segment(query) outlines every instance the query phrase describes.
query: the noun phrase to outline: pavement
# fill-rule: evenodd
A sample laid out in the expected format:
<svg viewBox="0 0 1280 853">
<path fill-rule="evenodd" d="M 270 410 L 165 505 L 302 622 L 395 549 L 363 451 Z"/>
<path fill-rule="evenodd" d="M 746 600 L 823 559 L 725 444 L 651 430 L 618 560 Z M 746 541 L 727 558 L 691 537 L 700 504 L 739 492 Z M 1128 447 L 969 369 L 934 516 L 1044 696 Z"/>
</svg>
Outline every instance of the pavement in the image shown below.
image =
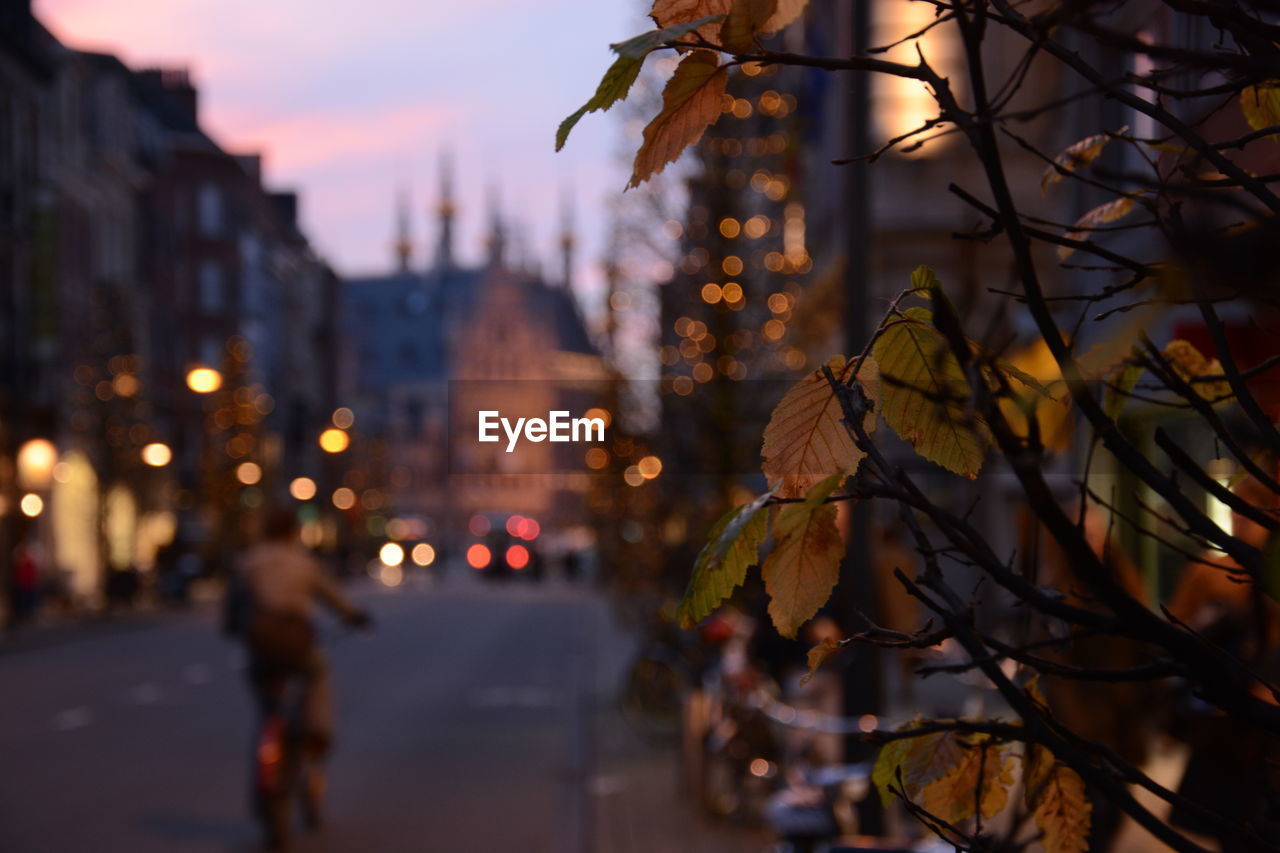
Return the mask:
<svg viewBox="0 0 1280 853">
<path fill-rule="evenodd" d="M 299 838 L 299 853 L 335 851 L 516 851 L 541 853 L 757 853 L 769 847 L 760 832 L 710 823 L 698 813 L 678 784 L 677 755 L 639 739 L 619 716 L 614 699 L 634 643 L 613 621 L 608 601 L 589 590 L 562 584 L 481 584 L 458 571 L 443 585 L 353 586 L 353 594 L 374 614 L 378 629 L 367 637 L 333 633 L 328 642 L 334 669 L 339 726 L 323 832 Z M 237 646 L 218 635 L 216 613 L 200 610 L 119 616 L 109 622 L 38 629 L 0 648 L 0 849 L 6 853 L 185 853 L 261 850 L 248 807 L 248 758 L 255 723 Z"/>
</svg>

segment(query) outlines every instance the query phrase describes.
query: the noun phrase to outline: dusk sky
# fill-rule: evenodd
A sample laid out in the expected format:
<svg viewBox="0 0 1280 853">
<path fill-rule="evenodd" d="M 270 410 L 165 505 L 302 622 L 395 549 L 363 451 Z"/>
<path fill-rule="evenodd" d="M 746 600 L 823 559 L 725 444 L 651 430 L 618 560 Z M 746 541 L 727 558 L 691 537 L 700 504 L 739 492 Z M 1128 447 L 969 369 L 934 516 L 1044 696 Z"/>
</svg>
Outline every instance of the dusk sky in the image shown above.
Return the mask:
<svg viewBox="0 0 1280 853">
<path fill-rule="evenodd" d="M 113 52 L 132 66 L 188 65 L 200 89 L 204 128 L 229 151 L 263 150 L 268 185 L 301 191 L 303 222 L 318 249 L 343 273 L 380 271 L 390 264 L 394 197 L 399 184 L 411 186 L 418 259 L 435 234 L 426 212 L 435 205 L 438 151 L 452 150 L 460 211 L 459 252 L 465 261 L 479 258 L 485 233 L 487 185 L 499 183 L 503 207 L 525 227 L 532 252 L 552 258 L 562 187 L 573 189 L 580 237 L 579 282 L 596 285 L 605 224 L 603 200 L 621 191 L 628 175 L 617 155 L 622 128 L 613 116 L 595 114 L 580 123 L 564 152 L 553 153 L 553 135 L 559 121 L 589 97 L 612 58 L 606 45 L 645 29 L 640 6 L 628 0 L 460 0 L 270 0 L 119 0 L 34 0 L 34 13 L 69 46 Z"/>
</svg>

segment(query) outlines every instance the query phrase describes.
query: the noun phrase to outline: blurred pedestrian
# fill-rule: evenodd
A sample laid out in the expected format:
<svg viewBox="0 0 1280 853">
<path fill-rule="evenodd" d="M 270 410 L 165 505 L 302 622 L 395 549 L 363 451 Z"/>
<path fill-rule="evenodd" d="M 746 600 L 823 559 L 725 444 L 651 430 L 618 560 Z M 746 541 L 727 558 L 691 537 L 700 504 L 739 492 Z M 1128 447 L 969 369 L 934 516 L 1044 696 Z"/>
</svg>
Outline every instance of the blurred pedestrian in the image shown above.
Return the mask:
<svg viewBox="0 0 1280 853">
<path fill-rule="evenodd" d="M 243 636 L 250 658 L 249 679 L 264 720 L 274 709 L 284 681 L 298 677 L 306 679 L 301 709 L 304 752 L 308 769 L 305 791 L 312 818 L 325 784 L 321 764 L 334 739 L 330 673 L 327 659 L 317 644 L 314 617 L 318 602 L 332 609 L 351 627 L 366 627 L 371 620 L 365 612 L 351 603 L 325 568 L 300 542 L 298 522 L 293 512 L 281 509 L 269 511 L 264 521 L 263 540 L 246 551 L 238 565 L 227 600 L 226 630 Z"/>
</svg>

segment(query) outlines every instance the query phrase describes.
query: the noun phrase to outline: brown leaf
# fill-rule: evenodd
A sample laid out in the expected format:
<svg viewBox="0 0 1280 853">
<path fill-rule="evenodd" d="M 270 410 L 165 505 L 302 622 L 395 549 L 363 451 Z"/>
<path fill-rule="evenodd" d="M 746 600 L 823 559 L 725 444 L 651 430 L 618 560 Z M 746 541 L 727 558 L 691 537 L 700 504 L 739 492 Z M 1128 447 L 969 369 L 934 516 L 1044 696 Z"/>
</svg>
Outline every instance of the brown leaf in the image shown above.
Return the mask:
<svg viewBox="0 0 1280 853">
<path fill-rule="evenodd" d="M 703 17 L 730 13 L 734 0 L 655 0 L 650 15 L 659 27 L 666 27 L 675 24 L 690 22 Z M 720 27 L 719 22 L 703 25 L 696 33 L 708 41 L 715 41 Z"/>
<path fill-rule="evenodd" d="M 808 4 L 808 0 L 777 0 L 775 12 L 760 30 L 767 33 L 773 33 L 781 30 L 801 16 Z"/>
<path fill-rule="evenodd" d="M 960 758 L 943 776 L 925 787 L 922 792 L 921 803 L 928 812 L 954 824 L 974 816 L 978 798 L 977 788 L 981 781 L 981 813 L 984 818 L 990 818 L 1002 811 L 1008 801 L 1008 789 L 1014 782 L 1014 759 L 1005 749 L 992 743 L 983 736 L 959 739 Z"/>
<path fill-rule="evenodd" d="M 1047 194 L 1048 190 L 1063 179 L 1063 175 L 1059 168 L 1068 172 L 1089 166 L 1101 153 L 1112 137 L 1107 134 L 1097 134 L 1076 142 L 1061 152 L 1043 174 L 1041 181 L 1042 194 Z M 1129 129 L 1127 125 L 1116 132 L 1123 133 Z"/>
<path fill-rule="evenodd" d="M 839 642 L 830 637 L 824 637 L 821 644 L 812 647 L 808 650 L 807 657 L 808 672 L 802 677 L 800 682 L 803 686 L 815 675 L 817 671 L 826 661 L 840 650 L 841 646 Z"/>
<path fill-rule="evenodd" d="M 756 48 L 756 36 L 775 13 L 778 0 L 733 0 L 733 4 L 727 17 L 722 24 L 718 34 L 718 43 L 734 53 L 750 53 Z"/>
<path fill-rule="evenodd" d="M 857 448 L 842 421 L 843 413 L 838 399 L 822 371 L 813 372 L 790 390 L 775 408 L 764 433 L 762 469 L 769 484 L 781 483 L 777 494 L 782 497 L 801 497 L 812 486 L 838 471 L 854 472 L 865 453 Z M 878 400 L 878 369 L 874 360 L 868 357 L 858 369 L 858 380 L 874 403 Z M 853 371 L 852 362 L 847 362 L 843 356 L 835 356 L 827 363 L 838 381 L 847 381 Z M 876 426 L 875 413 L 867 413 L 863 426 L 870 433 Z"/>
<path fill-rule="evenodd" d="M 637 154 L 629 187 L 636 187 L 653 175 L 662 171 L 667 163 L 674 162 L 686 148 L 699 140 L 708 126 L 714 123 L 721 114 L 721 97 L 724 93 L 727 77 L 725 68 L 720 66 L 717 53 L 707 50 L 697 50 L 688 54 L 679 64 L 663 92 L 663 109 L 643 131 L 644 140 Z"/>
<path fill-rule="evenodd" d="M 788 504 L 779 514 L 773 528 L 774 547 L 763 563 L 762 573 L 770 600 L 768 612 L 777 630 L 784 636 L 794 638 L 800 626 L 809 619 L 825 604 L 838 578 L 844 545 L 836 523 L 836 506 L 824 500 L 845 478 L 847 472 L 839 472 L 813 487 L 802 502 Z"/>
<path fill-rule="evenodd" d="M 1135 197 L 1131 195 L 1125 195 L 1094 208 L 1087 212 L 1074 223 L 1073 230 L 1065 235 L 1070 240 L 1082 240 L 1087 236 L 1087 232 L 1101 224 L 1115 221 L 1127 215 L 1134 209 Z M 1075 247 L 1067 246 L 1058 246 L 1057 253 L 1060 261 L 1066 261 L 1075 251 Z"/>
<path fill-rule="evenodd" d="M 1230 385 L 1224 379 L 1210 382 L 1191 382 L 1193 380 L 1208 376 L 1223 376 L 1223 370 L 1218 358 L 1208 359 L 1192 344 L 1182 339 L 1171 340 L 1165 347 L 1163 354 L 1180 378 L 1190 383 L 1199 395 L 1209 400 L 1216 400 L 1231 395 Z"/>
</svg>

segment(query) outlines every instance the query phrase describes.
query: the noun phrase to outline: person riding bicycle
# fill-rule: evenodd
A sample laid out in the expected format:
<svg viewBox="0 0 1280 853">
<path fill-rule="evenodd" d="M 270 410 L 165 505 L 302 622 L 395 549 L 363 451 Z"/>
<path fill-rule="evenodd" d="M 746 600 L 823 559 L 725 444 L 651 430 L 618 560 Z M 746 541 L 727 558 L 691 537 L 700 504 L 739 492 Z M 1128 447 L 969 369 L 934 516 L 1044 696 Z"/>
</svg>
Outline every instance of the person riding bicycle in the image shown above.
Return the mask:
<svg viewBox="0 0 1280 853">
<path fill-rule="evenodd" d="M 329 572 L 299 541 L 299 526 L 293 512 L 277 509 L 266 514 L 262 541 L 248 549 L 240 560 L 228 600 L 227 631 L 243 636 L 249 655 L 249 680 L 264 720 L 270 715 L 280 698 L 281 687 L 289 678 L 305 677 L 301 708 L 302 741 L 308 774 L 305 781 L 307 817 L 312 824 L 318 823 L 318 803 L 325 783 L 320 764 L 332 745 L 333 733 L 331 678 L 327 659 L 317 644 L 314 620 L 317 604 L 323 604 L 337 613 L 348 626 L 364 628 L 372 624 L 369 616 L 346 597 Z"/>
</svg>

